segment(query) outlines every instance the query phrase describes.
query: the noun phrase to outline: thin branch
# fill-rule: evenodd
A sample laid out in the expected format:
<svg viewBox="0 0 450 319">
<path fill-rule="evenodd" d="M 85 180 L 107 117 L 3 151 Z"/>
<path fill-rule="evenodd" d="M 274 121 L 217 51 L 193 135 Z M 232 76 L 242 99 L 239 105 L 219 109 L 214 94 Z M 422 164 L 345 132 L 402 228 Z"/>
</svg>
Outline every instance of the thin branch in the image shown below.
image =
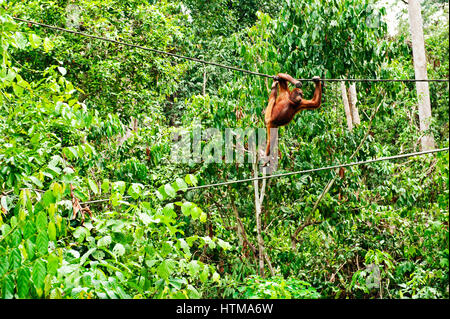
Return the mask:
<svg viewBox="0 0 450 319">
<path fill-rule="evenodd" d="M 261 204 L 259 194 L 259 184 L 257 179 L 254 179 L 254 184 L 255 206 L 255 216 L 257 227 L 257 232 L 258 252 L 259 266 L 259 270 L 261 277 L 264 277 L 264 245 L 262 237 L 261 226 Z M 254 178 L 258 178 L 258 157 L 256 153 L 255 158 L 253 165 Z"/>
<path fill-rule="evenodd" d="M 238 210 L 235 204 L 235 202 L 233 196 L 231 198 L 231 204 L 237 223 L 237 231 L 240 232 L 243 243 L 243 245 L 249 246 L 254 256 L 255 260 L 257 259 L 257 251 L 255 246 L 249 241 L 243 224 L 240 218 Z"/>
</svg>

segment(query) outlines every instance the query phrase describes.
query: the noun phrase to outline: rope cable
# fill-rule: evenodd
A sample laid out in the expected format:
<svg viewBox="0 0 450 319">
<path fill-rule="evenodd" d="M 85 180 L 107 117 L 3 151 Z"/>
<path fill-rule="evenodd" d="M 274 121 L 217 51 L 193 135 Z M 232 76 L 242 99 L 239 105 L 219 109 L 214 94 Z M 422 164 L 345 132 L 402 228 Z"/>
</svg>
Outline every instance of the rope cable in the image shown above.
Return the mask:
<svg viewBox="0 0 450 319">
<path fill-rule="evenodd" d="M 447 148 L 436 149 L 418 152 L 402 154 L 395 155 L 393 156 L 383 157 L 367 160 L 329 166 L 297 171 L 277 174 L 258 177 L 236 180 L 222 182 L 210 184 L 195 186 L 184 189 L 184 191 L 214 187 L 247 182 L 266 179 L 282 177 L 294 175 L 303 174 L 327 170 L 332 170 L 337 168 L 341 168 L 372 163 L 397 159 L 406 158 L 414 156 L 418 156 L 446 151 L 449 151 L 449 147 L 445 147 Z M 79 203 L 82 204 L 89 204 L 102 202 L 109 201 L 109 199 L 100 199 Z M 123 199 L 129 198 L 132 196 L 124 196 Z"/>
<path fill-rule="evenodd" d="M 86 33 L 63 28 L 33 21 L 15 17 L 12 17 L 14 20 L 51 29 L 74 34 L 95 39 L 112 43 L 131 47 L 164 55 L 172 56 L 173 57 L 193 61 L 199 63 L 212 65 L 218 67 L 249 74 L 269 78 L 274 78 L 274 76 L 258 72 L 251 71 L 211 61 L 208 61 L 192 57 L 182 55 L 134 44 Z M 320 80 L 332 82 L 339 82 L 343 81 L 350 82 L 449 82 L 449 79 L 335 79 L 332 78 L 328 79 L 325 78 Z M 313 81 L 313 79 L 308 79 L 296 79 L 299 81 Z"/>
</svg>

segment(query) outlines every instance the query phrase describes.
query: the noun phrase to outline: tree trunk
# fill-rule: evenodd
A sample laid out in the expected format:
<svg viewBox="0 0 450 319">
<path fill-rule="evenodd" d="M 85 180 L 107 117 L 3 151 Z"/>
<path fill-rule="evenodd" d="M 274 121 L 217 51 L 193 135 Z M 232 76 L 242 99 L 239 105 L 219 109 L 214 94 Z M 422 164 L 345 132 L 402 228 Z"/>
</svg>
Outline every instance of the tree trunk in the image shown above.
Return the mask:
<svg viewBox="0 0 450 319">
<path fill-rule="evenodd" d="M 353 124 L 356 126 L 360 124 L 360 119 L 358 109 L 356 105 L 357 101 L 356 83 L 351 83 L 348 90 L 348 95 L 351 112 Z"/>
<path fill-rule="evenodd" d="M 344 81 L 342 81 L 341 84 L 341 91 L 343 103 L 347 121 L 347 126 L 349 131 L 352 131 L 353 127 L 353 122 L 350 107 L 348 99 L 347 94 L 346 86 Z"/>
<path fill-rule="evenodd" d="M 267 180 L 263 178 L 261 182 L 261 189 L 259 186 L 258 180 L 254 179 L 255 209 L 255 213 L 257 229 L 258 256 L 258 262 L 259 272 L 261 277 L 265 277 L 264 266 L 264 262 L 265 260 L 272 276 L 274 276 L 275 272 L 273 268 L 270 260 L 265 249 L 264 242 L 262 235 L 262 224 L 261 220 L 262 214 L 262 205 L 263 205 Z M 256 150 L 253 165 L 254 176 L 256 179 L 259 175 L 259 167 L 258 160 L 259 162 L 258 150 Z M 263 166 L 262 171 L 262 177 L 265 177 L 268 170 L 268 168 Z"/>
<path fill-rule="evenodd" d="M 261 205 L 259 193 L 259 185 L 258 180 L 254 180 L 255 204 L 255 216 L 257 228 L 258 255 L 259 265 L 259 272 L 261 277 L 265 277 L 264 270 L 264 244 L 262 236 L 261 221 Z M 259 157 L 255 156 L 255 161 L 253 164 L 254 178 L 258 177 L 258 158 Z"/>
<path fill-rule="evenodd" d="M 415 74 L 415 79 L 427 79 L 427 63 L 426 58 L 423 32 L 421 10 L 419 0 L 409 0 L 408 3 L 409 18 L 410 24 L 410 29 L 412 37 L 413 55 Z M 432 117 L 431 112 L 431 107 L 428 82 L 416 82 L 416 89 L 417 93 L 420 127 L 420 131 L 423 132 L 428 130 L 430 126 Z M 424 134 L 421 139 L 421 147 L 423 151 L 427 150 L 434 149 L 434 137 L 430 134 Z"/>
</svg>

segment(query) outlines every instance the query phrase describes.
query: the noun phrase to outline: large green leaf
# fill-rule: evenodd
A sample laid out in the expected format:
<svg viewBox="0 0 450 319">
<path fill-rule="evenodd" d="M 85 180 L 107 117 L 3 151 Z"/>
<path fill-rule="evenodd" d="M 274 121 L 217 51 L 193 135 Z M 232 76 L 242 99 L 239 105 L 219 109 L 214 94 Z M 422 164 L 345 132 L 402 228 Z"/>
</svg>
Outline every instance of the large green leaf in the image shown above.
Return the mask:
<svg viewBox="0 0 450 319">
<path fill-rule="evenodd" d="M 48 245 L 49 241 L 47 236 L 47 232 L 45 231 L 41 231 L 38 235 L 36 241 L 36 246 L 37 252 L 41 255 L 46 255 L 48 251 Z"/>
<path fill-rule="evenodd" d="M 22 262 L 22 257 L 19 249 L 17 248 L 10 250 L 9 259 L 9 269 L 11 270 L 15 270 L 19 268 L 21 266 Z"/>
<path fill-rule="evenodd" d="M 92 179 L 88 178 L 88 181 L 89 187 L 94 194 L 98 194 L 98 187 L 97 185 Z"/>
<path fill-rule="evenodd" d="M 10 299 L 14 298 L 15 284 L 14 279 L 12 274 L 9 274 L 0 279 L 0 283 L 2 280 L 2 299 Z"/>
<path fill-rule="evenodd" d="M 45 211 L 41 210 L 38 214 L 36 220 L 36 226 L 38 231 L 47 231 L 48 223 L 47 215 Z"/>
<path fill-rule="evenodd" d="M 19 269 L 17 277 L 17 291 L 19 298 L 23 299 L 28 298 L 30 298 L 29 291 L 30 293 L 30 288 L 31 284 L 30 279 L 30 272 L 28 268 L 27 267 L 23 267 Z"/>
<path fill-rule="evenodd" d="M 44 286 L 44 282 L 47 271 L 45 262 L 41 259 L 40 258 L 35 261 L 35 262 L 32 269 L 32 273 L 31 276 L 35 287 L 38 294 L 38 296 L 42 295 Z"/>
<path fill-rule="evenodd" d="M 164 279 L 168 279 L 170 275 L 174 272 L 176 267 L 176 263 L 174 260 L 170 259 L 165 259 L 167 260 L 163 260 L 157 268 L 157 272 L 160 277 Z"/>
</svg>

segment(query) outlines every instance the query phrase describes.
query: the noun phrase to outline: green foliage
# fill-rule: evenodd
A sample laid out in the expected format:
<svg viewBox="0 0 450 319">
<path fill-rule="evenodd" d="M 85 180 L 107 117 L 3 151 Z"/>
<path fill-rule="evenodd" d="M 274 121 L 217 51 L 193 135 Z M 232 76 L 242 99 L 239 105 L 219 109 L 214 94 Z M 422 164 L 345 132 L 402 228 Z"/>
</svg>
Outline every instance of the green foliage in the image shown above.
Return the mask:
<svg viewBox="0 0 450 319">
<path fill-rule="evenodd" d="M 249 182 L 206 189 L 189 189 L 197 185 L 252 177 L 251 165 L 230 163 L 175 163 L 171 162 L 172 133 L 182 127 L 182 134 L 191 134 L 198 126 L 241 129 L 262 127 L 270 80 L 181 60 L 15 22 L 12 15 L 101 36 L 271 74 L 283 72 L 299 77 L 414 78 L 407 29 L 401 27 L 398 36 L 388 36 L 385 23 L 372 20 L 386 9 L 375 10 L 374 2 L 364 0 L 208 1 L 86 1 L 70 2 L 33 0 L 29 1 L 0 1 L 0 291 L 1 298 L 443 298 L 448 298 L 448 256 L 449 158 L 447 152 L 399 161 L 352 167 L 343 170 L 315 208 L 315 203 L 336 172 L 332 171 L 279 178 L 268 183 L 262 214 L 263 239 L 275 276 L 257 276 L 257 259 L 249 245 L 256 247 L 253 187 Z M 338 85 L 327 83 L 321 110 L 300 113 L 288 127 L 279 129 L 280 154 L 277 173 L 313 168 L 418 150 L 419 134 L 414 84 L 406 83 L 373 83 L 356 85 L 361 123 L 350 132 L 346 129 Z M 448 78 L 448 23 L 425 23 L 426 44 L 430 78 Z M 448 147 L 448 83 L 430 84 L 433 113 L 432 130 L 438 147 Z M 423 2 L 423 15 L 432 19 L 448 13 L 448 7 Z M 300 231 L 296 247 L 292 248 L 291 237 L 295 230 L 309 221 L 314 222 Z M 355 157 L 350 157 L 367 133 L 367 137 Z M 309 98 L 311 85 L 304 83 L 305 98 Z M 246 232 L 247 243 L 240 231 L 241 224 Z M 373 120 L 368 120 L 379 105 Z"/>
<path fill-rule="evenodd" d="M 232 297 L 234 298 L 253 299 L 315 299 L 320 298 L 320 294 L 312 287 L 310 283 L 294 278 L 289 278 L 285 279 L 281 277 L 273 277 L 270 279 L 266 279 L 255 276 L 250 276 L 242 284 L 242 286 L 237 287 Z M 231 291 L 231 288 L 227 289 Z"/>
</svg>

